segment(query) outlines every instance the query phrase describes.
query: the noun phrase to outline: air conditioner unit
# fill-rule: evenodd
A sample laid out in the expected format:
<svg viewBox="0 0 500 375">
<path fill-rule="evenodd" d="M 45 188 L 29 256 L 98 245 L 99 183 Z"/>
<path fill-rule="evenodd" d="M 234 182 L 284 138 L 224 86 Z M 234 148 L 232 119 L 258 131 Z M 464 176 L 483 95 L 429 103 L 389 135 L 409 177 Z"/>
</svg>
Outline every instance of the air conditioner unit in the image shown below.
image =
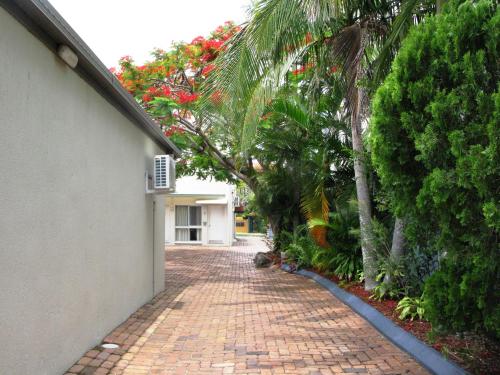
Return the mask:
<svg viewBox="0 0 500 375">
<path fill-rule="evenodd" d="M 175 162 L 174 158 L 170 155 L 155 155 L 154 159 L 153 172 L 154 170 L 152 181 L 147 171 L 146 174 L 146 192 L 150 194 L 164 194 L 175 191 L 175 183 L 176 179 Z"/>
</svg>

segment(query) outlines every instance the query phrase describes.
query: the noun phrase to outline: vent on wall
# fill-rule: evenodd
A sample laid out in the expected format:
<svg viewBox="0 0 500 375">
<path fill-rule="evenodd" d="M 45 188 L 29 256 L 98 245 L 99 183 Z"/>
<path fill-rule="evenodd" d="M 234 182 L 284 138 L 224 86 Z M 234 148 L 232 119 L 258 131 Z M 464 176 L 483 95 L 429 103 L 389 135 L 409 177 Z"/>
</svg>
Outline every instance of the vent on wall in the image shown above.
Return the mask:
<svg viewBox="0 0 500 375">
<path fill-rule="evenodd" d="M 170 189 L 173 187 L 172 180 L 175 181 L 175 165 L 173 159 L 168 155 L 156 155 L 154 159 L 154 189 Z"/>
<path fill-rule="evenodd" d="M 146 192 L 150 194 L 164 194 L 175 191 L 175 182 L 176 178 L 175 161 L 171 155 L 156 155 L 154 158 L 154 162 L 153 169 L 154 171 L 152 184 L 150 182 L 150 178 L 146 171 Z M 154 189 L 150 189 L 151 184 Z"/>
</svg>

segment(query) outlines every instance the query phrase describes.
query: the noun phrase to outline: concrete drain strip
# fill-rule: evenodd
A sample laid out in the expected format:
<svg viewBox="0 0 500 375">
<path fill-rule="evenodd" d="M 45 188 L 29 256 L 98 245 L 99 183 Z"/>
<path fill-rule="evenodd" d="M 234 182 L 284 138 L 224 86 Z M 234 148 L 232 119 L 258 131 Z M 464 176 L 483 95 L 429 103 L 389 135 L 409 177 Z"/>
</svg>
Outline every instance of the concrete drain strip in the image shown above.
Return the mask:
<svg viewBox="0 0 500 375">
<path fill-rule="evenodd" d="M 377 310 L 356 296 L 354 296 L 338 286 L 333 282 L 313 272 L 304 270 L 293 271 L 290 266 L 286 264 L 282 264 L 281 269 L 285 271 L 294 273 L 312 279 L 326 289 L 368 322 L 389 340 L 398 347 L 410 355 L 428 370 L 434 374 L 441 375 L 463 375 L 468 373 L 455 364 L 445 359 L 441 354 L 431 347 L 427 345 L 414 336 L 398 326 Z"/>
</svg>

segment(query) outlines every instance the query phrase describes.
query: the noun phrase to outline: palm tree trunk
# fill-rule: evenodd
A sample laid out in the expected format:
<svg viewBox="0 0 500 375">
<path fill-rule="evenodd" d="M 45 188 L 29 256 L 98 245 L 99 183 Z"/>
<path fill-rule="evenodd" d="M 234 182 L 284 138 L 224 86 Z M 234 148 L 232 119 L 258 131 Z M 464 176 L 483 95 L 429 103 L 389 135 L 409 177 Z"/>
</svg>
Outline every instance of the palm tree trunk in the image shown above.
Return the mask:
<svg viewBox="0 0 500 375">
<path fill-rule="evenodd" d="M 376 254 L 373 239 L 373 235 L 371 218 L 372 214 L 371 203 L 368 184 L 366 163 L 362 135 L 362 122 L 368 112 L 368 103 L 366 91 L 363 87 L 356 86 L 355 101 L 351 114 L 352 145 L 354 153 L 354 167 L 361 235 L 361 242 L 363 261 L 363 270 L 365 281 L 365 290 L 372 290 L 377 284 L 376 279 L 377 273 Z M 365 27 L 362 27 L 361 33 L 360 52 L 361 56 L 368 41 L 368 36 Z M 365 77 L 366 73 L 361 61 L 358 64 L 356 74 L 356 82 L 361 82 Z"/>
<path fill-rule="evenodd" d="M 365 290 L 372 290 L 377 284 L 375 279 L 377 274 L 377 270 L 375 254 L 375 249 L 373 243 L 371 216 L 371 204 L 367 176 L 366 166 L 362 138 L 360 118 L 353 113 L 351 124 L 352 128 L 352 139 L 354 155 L 354 167 L 358 206 L 360 225 L 363 262 L 363 269 L 365 280 Z M 365 95 L 360 92 L 357 97 Z M 361 88 L 359 91 L 363 91 Z"/>
</svg>

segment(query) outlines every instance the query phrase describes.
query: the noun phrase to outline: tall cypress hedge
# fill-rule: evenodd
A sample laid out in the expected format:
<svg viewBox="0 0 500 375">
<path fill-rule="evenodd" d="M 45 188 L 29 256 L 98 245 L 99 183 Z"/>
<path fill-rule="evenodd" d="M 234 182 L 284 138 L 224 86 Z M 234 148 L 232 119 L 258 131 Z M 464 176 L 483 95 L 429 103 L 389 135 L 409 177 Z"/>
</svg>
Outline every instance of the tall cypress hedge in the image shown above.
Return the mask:
<svg viewBox="0 0 500 375">
<path fill-rule="evenodd" d="M 500 254 L 499 241 L 500 219 L 500 123 L 499 66 L 500 14 L 495 0 L 450 1 L 443 14 L 428 19 L 410 32 L 393 63 L 391 72 L 376 93 L 374 100 L 369 139 L 373 162 L 395 214 L 406 219 L 406 233 L 409 249 L 426 248 L 439 253 L 441 260 L 439 270 L 426 280 L 424 293 L 427 316 L 435 327 L 457 330 L 485 330 L 500 338 Z"/>
</svg>

